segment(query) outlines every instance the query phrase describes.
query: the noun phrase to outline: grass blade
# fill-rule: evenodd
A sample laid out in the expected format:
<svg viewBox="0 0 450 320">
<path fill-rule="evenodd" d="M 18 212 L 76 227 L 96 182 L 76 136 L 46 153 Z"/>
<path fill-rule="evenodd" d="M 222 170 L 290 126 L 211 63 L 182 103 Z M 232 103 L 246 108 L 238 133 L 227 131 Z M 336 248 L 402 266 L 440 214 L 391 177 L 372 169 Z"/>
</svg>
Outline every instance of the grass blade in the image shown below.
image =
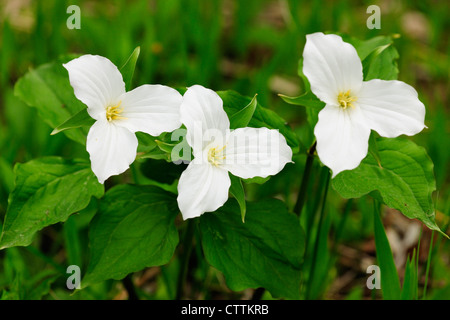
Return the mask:
<svg viewBox="0 0 450 320">
<path fill-rule="evenodd" d="M 375 201 L 374 210 L 374 226 L 376 250 L 376 254 L 381 274 L 381 286 L 383 298 L 387 300 L 397 300 L 400 298 L 401 294 L 400 282 L 389 243 L 381 220 L 379 207 L 379 203 Z"/>
</svg>

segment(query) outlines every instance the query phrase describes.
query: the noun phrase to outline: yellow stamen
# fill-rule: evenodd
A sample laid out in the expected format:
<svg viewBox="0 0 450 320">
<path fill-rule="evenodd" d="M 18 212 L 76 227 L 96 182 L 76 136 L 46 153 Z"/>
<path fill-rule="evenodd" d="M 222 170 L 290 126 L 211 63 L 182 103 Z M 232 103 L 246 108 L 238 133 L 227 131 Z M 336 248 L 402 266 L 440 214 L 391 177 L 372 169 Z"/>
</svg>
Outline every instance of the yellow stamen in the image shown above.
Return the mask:
<svg viewBox="0 0 450 320">
<path fill-rule="evenodd" d="M 340 92 L 338 96 L 338 101 L 340 105 L 344 110 L 348 108 L 349 107 L 354 108 L 354 106 L 352 102 L 356 101 L 358 99 L 355 97 L 350 95 L 350 90 L 346 91 L 348 92 Z"/>
<path fill-rule="evenodd" d="M 220 165 L 223 159 L 224 160 L 226 158 L 223 152 L 226 147 L 226 145 L 219 149 L 214 148 L 210 148 L 208 151 L 208 161 L 216 167 Z"/>
<path fill-rule="evenodd" d="M 120 116 L 120 115 L 123 111 L 123 107 L 119 107 L 121 106 L 121 100 L 117 105 L 113 106 L 108 106 L 106 109 L 106 117 L 108 121 L 123 119 L 127 119 L 124 117 Z"/>
</svg>

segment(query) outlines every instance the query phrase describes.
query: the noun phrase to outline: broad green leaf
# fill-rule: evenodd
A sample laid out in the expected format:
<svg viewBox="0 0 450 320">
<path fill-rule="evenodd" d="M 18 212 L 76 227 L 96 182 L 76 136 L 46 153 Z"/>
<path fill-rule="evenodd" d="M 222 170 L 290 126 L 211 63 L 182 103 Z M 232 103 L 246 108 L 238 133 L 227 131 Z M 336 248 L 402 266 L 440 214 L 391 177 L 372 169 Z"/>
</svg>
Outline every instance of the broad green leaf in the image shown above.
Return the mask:
<svg viewBox="0 0 450 320">
<path fill-rule="evenodd" d="M 235 201 L 227 202 L 218 212 L 202 214 L 200 221 L 201 241 L 206 260 L 215 268 L 221 271 L 224 275 L 228 286 L 231 290 L 238 291 L 248 288 L 264 287 L 275 297 L 283 297 L 293 299 L 299 298 L 301 266 L 304 252 L 304 233 L 295 214 L 289 213 L 284 203 L 274 198 L 253 203 L 247 202 L 246 222 L 242 223 L 239 206 Z"/>
<path fill-rule="evenodd" d="M 286 121 L 279 116 L 273 111 L 263 107 L 258 103 L 256 107 L 252 118 L 248 124 L 249 127 L 266 127 L 270 129 L 277 129 L 285 137 L 288 144 L 293 150 L 294 153 L 298 151 L 299 143 L 298 139 L 294 131 L 287 125 Z M 229 90 L 227 91 L 218 91 L 217 93 L 223 101 L 224 108 L 229 117 L 238 112 L 251 103 L 252 98 L 240 95 L 240 94 L 234 91 Z"/>
<path fill-rule="evenodd" d="M 8 200 L 9 205 L 7 211 L 0 240 L 0 249 L 15 246 L 26 246 L 30 244 L 35 233 L 45 227 L 65 220 L 72 214 L 86 207 L 93 195 L 98 198 L 103 195 L 104 189 L 90 169 L 89 163 L 79 160 L 67 160 L 57 157 L 48 157 L 30 161 L 23 164 L 16 164 L 14 171 L 16 176 L 15 187 Z"/>
<path fill-rule="evenodd" d="M 380 216 L 379 210 L 374 210 L 374 228 L 376 251 L 377 260 L 380 268 L 381 284 L 381 288 L 384 300 L 395 300 L 400 299 L 401 290 L 400 287 L 400 282 L 390 246 Z"/>
<path fill-rule="evenodd" d="M 126 91 L 132 90 L 131 89 L 132 80 L 136 65 L 140 52 L 140 48 L 139 46 L 134 49 L 134 50 L 123 66 L 121 67 L 120 71 L 122 74 L 126 87 Z"/>
<path fill-rule="evenodd" d="M 378 138 L 377 143 L 381 167 L 370 152 L 356 169 L 349 171 L 343 171 L 332 180 L 332 187 L 344 198 L 358 198 L 366 194 L 370 194 L 391 208 L 399 210 L 407 217 L 413 219 L 418 219 L 431 229 L 442 233 L 435 221 L 435 212 L 432 198 L 432 194 L 436 188 L 432 162 L 424 148 L 418 146 L 410 140 L 399 138 L 394 139 Z"/>
<path fill-rule="evenodd" d="M 36 108 L 40 117 L 52 128 L 56 128 L 83 109 L 87 109 L 85 105 L 75 97 L 73 89 L 70 84 L 67 71 L 61 64 L 71 59 L 62 59 L 56 62 L 45 64 L 35 69 L 31 70 L 16 82 L 13 93 L 30 106 Z M 88 128 L 84 127 L 63 131 L 69 138 L 84 145 L 86 143 L 86 139 Z"/>
<path fill-rule="evenodd" d="M 92 126 L 95 122 L 95 121 L 88 113 L 86 108 L 81 110 L 58 126 L 51 132 L 51 135 L 54 135 L 62 131 L 69 129 L 77 128 L 85 126 Z"/>
<path fill-rule="evenodd" d="M 90 260 L 86 274 L 81 283 L 83 287 L 109 279 L 122 279 L 129 273 L 141 270 L 147 267 L 163 265 L 169 262 L 179 241 L 178 234 L 174 221 L 179 211 L 177 205 L 176 196 L 157 187 L 153 186 L 119 185 L 109 190 L 102 199 L 99 211 L 92 221 L 89 232 L 90 254 Z"/>
<path fill-rule="evenodd" d="M 246 208 L 245 193 L 242 182 L 241 178 L 235 176 L 230 173 L 229 174 L 231 182 L 230 191 L 230 192 L 238 202 L 240 209 L 242 221 L 244 224 L 245 220 Z"/>
<path fill-rule="evenodd" d="M 230 120 L 230 128 L 233 129 L 247 127 L 249 123 L 252 118 L 257 106 L 257 95 L 255 95 L 252 99 L 248 105 L 241 110 L 231 115 Z"/>
</svg>

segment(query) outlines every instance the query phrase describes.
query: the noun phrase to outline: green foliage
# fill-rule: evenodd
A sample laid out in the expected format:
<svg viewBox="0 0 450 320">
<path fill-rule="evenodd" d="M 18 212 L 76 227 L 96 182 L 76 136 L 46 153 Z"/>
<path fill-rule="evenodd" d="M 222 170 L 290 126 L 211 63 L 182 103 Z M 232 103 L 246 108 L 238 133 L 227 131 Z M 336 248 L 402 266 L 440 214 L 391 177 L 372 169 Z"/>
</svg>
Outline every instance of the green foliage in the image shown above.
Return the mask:
<svg viewBox="0 0 450 320">
<path fill-rule="evenodd" d="M 379 212 L 378 204 L 375 203 L 374 217 L 374 229 L 376 249 L 377 259 L 380 268 L 381 286 L 384 300 L 399 300 L 401 294 L 400 283 L 389 242 L 386 236 Z"/>
<path fill-rule="evenodd" d="M 120 72 L 121 72 L 125 83 L 126 91 L 130 91 L 132 88 L 132 82 L 133 76 L 138 58 L 140 53 L 140 47 L 136 47 L 130 56 L 122 67 L 120 68 Z"/>
<path fill-rule="evenodd" d="M 232 115 L 231 116 L 229 120 L 230 120 L 230 128 L 233 129 L 247 127 L 253 116 L 257 106 L 257 95 L 255 95 L 247 106 L 245 106 L 242 110 L 238 111 Z"/>
<path fill-rule="evenodd" d="M 294 215 L 288 212 L 284 204 L 278 200 L 265 200 L 254 203 L 247 203 L 246 222 L 242 222 L 239 207 L 233 202 L 229 202 L 215 213 L 204 214 L 200 219 L 200 226 L 202 245 L 206 260 L 214 267 L 224 273 L 229 288 L 238 291 L 248 288 L 264 287 L 275 297 L 283 297 L 293 299 L 299 298 L 299 292 L 301 268 L 304 250 L 304 233 Z"/>
<path fill-rule="evenodd" d="M 269 291 L 262 298 L 365 299 L 371 294 L 361 284 L 359 262 L 347 263 L 349 247 L 357 258 L 366 257 L 374 234 L 377 259 L 382 269 L 382 289 L 384 299 L 450 299 L 449 245 L 442 233 L 432 232 L 435 245 L 424 260 L 417 250 L 406 260 L 402 289 L 379 212 L 372 217 L 371 196 L 410 218 L 419 219 L 433 230 L 448 230 L 449 205 L 448 154 L 446 95 L 449 50 L 445 40 L 447 12 L 446 2 L 429 5 L 407 1 L 400 8 L 384 10 L 381 30 L 370 30 L 365 26 L 364 5 L 338 1 L 292 1 L 252 0 L 236 2 L 230 7 L 227 1 L 181 2 L 177 0 L 153 1 L 117 1 L 108 4 L 79 1 L 82 12 L 82 30 L 66 29 L 66 2 L 51 0 L 18 5 L 19 16 L 3 9 L 0 33 L 0 226 L 0 299 L 116 299 L 124 296 L 122 286 L 115 281 L 133 272 L 139 298 L 172 299 L 180 277 L 181 261 L 186 261 L 186 298 L 247 298 L 251 291 L 230 292 L 224 284 L 234 291 L 262 287 Z M 173 165 L 171 161 L 184 160 L 187 155 L 173 153 L 187 146 L 182 133 L 177 144 L 168 133 L 155 138 L 138 132 L 138 156 L 131 170 L 100 185 L 91 171 L 85 146 L 87 132 L 94 121 L 87 112 L 85 105 L 76 99 L 62 64 L 84 53 L 103 55 L 119 66 L 128 91 L 138 84 L 157 83 L 183 88 L 198 83 L 218 91 L 233 128 L 249 126 L 279 129 L 293 149 L 295 164 L 290 164 L 276 177 L 243 180 L 233 176 L 230 193 L 236 200 L 229 200 L 223 208 L 189 222 L 199 223 L 199 229 L 192 233 L 194 249 L 190 257 L 189 243 L 178 244 L 178 232 L 186 223 L 177 221 L 176 186 L 185 165 Z M 350 31 L 352 36 L 342 34 L 344 40 L 354 45 L 363 64 L 364 79 L 400 79 L 416 87 L 427 109 L 427 130 L 409 140 L 377 138 L 372 131 L 368 156 L 356 170 L 343 172 L 333 180 L 324 216 L 318 220 L 317 213 L 325 182 L 319 176 L 320 162 L 314 161 L 301 222 L 307 235 L 287 208 L 293 208 L 305 162 L 305 151 L 314 141 L 313 129 L 324 104 L 312 94 L 302 70 L 301 54 L 306 34 L 319 30 Z M 65 287 L 65 267 L 70 264 L 82 266 L 82 290 L 71 293 Z M 408 31 L 411 13 L 421 16 L 412 20 L 424 33 Z M 343 210 L 343 198 L 359 198 Z M 427 239 L 431 236 L 424 231 L 420 238 Z M 347 285 L 337 291 L 342 279 Z"/>
<path fill-rule="evenodd" d="M 108 279 L 122 279 L 129 273 L 141 270 L 146 267 L 163 265 L 169 262 L 179 241 L 177 229 L 175 227 L 174 220 L 178 212 L 176 200 L 173 195 L 157 187 L 149 186 L 120 185 L 109 190 L 101 201 L 99 210 L 92 221 L 89 234 L 90 242 L 90 260 L 86 275 L 82 281 L 82 287 Z"/>
<path fill-rule="evenodd" d="M 56 62 L 45 64 L 35 69 L 30 71 L 17 81 L 14 90 L 15 95 L 17 96 L 30 106 L 36 108 L 41 119 L 53 128 L 56 128 L 77 113 L 86 108 L 84 104 L 77 99 L 74 94 L 69 82 L 67 71 L 61 64 L 71 59 L 67 57 Z M 83 145 L 86 144 L 87 128 L 75 128 L 77 129 L 64 131 L 69 138 Z"/>
<path fill-rule="evenodd" d="M 246 210 L 245 191 L 243 187 L 242 180 L 241 178 L 235 176 L 230 173 L 229 174 L 231 181 L 230 193 L 234 196 L 237 201 L 239 205 L 241 214 L 242 221 L 244 224 L 245 220 Z"/>
<path fill-rule="evenodd" d="M 17 164 L 14 169 L 16 177 L 15 187 L 10 195 L 8 209 L 3 226 L 0 242 L 0 248 L 5 248 L 13 246 L 26 246 L 30 244 L 35 233 L 45 227 L 66 220 L 70 215 L 83 209 L 88 205 L 92 195 L 98 198 L 103 195 L 104 189 L 92 172 L 87 162 L 79 160 L 66 160 L 56 157 L 48 157 L 30 161 L 24 164 Z"/>
<path fill-rule="evenodd" d="M 246 109 L 246 106 L 251 106 L 256 102 L 256 98 L 245 97 L 238 93 L 230 90 L 226 91 L 219 91 L 217 92 L 223 101 L 224 108 L 229 117 L 233 117 L 233 115 L 244 110 L 250 110 L 255 109 L 252 117 L 248 124 L 249 127 L 266 127 L 270 129 L 278 129 L 281 134 L 285 137 L 289 146 L 293 149 L 294 153 L 298 150 L 299 143 L 296 135 L 281 117 L 274 112 L 266 108 L 262 107 L 259 103 L 254 107 L 254 106 L 249 109 Z"/>
<path fill-rule="evenodd" d="M 435 221 L 435 212 L 432 198 L 432 194 L 436 189 L 432 162 L 423 148 L 418 146 L 411 141 L 399 138 L 394 139 L 380 138 L 377 141 L 380 164 L 370 153 L 355 170 L 343 171 L 332 180 L 332 186 L 343 198 L 357 198 L 369 193 L 390 207 L 400 211 L 409 218 L 422 220 L 431 230 L 441 231 Z"/>
<path fill-rule="evenodd" d="M 87 111 L 87 109 L 86 108 L 81 110 L 58 126 L 53 130 L 51 134 L 53 135 L 65 130 L 70 129 L 77 128 L 85 126 L 90 126 L 94 124 L 95 120 L 91 117 Z"/>
</svg>

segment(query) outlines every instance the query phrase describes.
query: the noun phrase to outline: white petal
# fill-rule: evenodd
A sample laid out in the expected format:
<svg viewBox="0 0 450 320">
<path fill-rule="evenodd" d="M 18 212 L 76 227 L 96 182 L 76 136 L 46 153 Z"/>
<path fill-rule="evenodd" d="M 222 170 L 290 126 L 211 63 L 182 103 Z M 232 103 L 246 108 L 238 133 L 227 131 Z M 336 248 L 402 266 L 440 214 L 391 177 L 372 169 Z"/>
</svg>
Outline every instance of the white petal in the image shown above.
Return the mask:
<svg viewBox="0 0 450 320">
<path fill-rule="evenodd" d="M 331 169 L 334 177 L 340 172 L 346 170 L 355 169 L 366 156 L 368 151 L 368 142 L 370 134 L 370 129 L 365 122 L 361 110 L 357 107 L 344 109 L 340 107 L 326 105 L 324 109 L 320 111 L 318 122 L 314 130 L 317 142 L 317 152 L 321 162 Z"/>
<path fill-rule="evenodd" d="M 350 44 L 343 41 L 341 37 L 333 34 L 325 35 L 320 32 L 312 34 L 306 36 L 307 40 L 304 48 L 303 57 L 303 72 L 310 82 L 311 90 L 319 99 L 328 104 L 333 105 L 338 105 L 337 97 L 340 92 L 347 92 L 349 89 L 354 95 L 358 92 L 362 84 L 363 80 L 362 64 L 355 48 Z"/>
<path fill-rule="evenodd" d="M 276 130 L 265 128 L 248 128 L 240 128 L 233 130 L 229 136 L 227 144 L 225 148 L 225 158 L 222 167 L 230 172 L 234 175 L 246 179 L 256 177 L 266 177 L 270 175 L 274 175 L 281 171 L 288 162 L 291 162 L 292 156 L 292 149 L 287 145 L 285 137 Z"/>
<path fill-rule="evenodd" d="M 388 81 L 376 79 L 364 82 L 356 102 L 360 107 L 370 128 L 378 132 L 381 136 L 393 138 L 403 134 L 411 136 L 418 133 L 425 128 L 424 120 L 425 118 L 425 107 L 422 102 L 418 99 L 418 95 L 415 89 L 409 85 L 403 82 L 394 80 Z"/>
<path fill-rule="evenodd" d="M 96 121 L 89 131 L 87 138 L 87 150 L 90 154 L 91 166 L 94 173 L 101 184 L 112 175 L 117 175 L 127 170 L 130 164 L 135 160 L 138 142 L 135 134 L 126 129 L 116 125 L 112 122 L 105 120 Z"/>
<path fill-rule="evenodd" d="M 96 120 L 105 117 L 105 110 L 107 106 L 117 103 L 117 98 L 125 92 L 125 85 L 121 74 L 115 65 L 111 61 L 104 57 L 93 55 L 84 55 L 62 65 L 68 70 L 70 83 L 74 90 L 75 96 L 81 101 L 88 106 L 88 112 Z"/>
<path fill-rule="evenodd" d="M 191 147 L 197 152 L 205 147 L 211 140 L 217 136 L 223 136 L 229 128 L 230 124 L 228 117 L 223 108 L 223 101 L 214 91 L 203 87 L 198 84 L 188 88 L 183 97 L 183 101 L 180 108 L 181 121 L 186 127 L 187 131 L 186 138 Z"/>
<path fill-rule="evenodd" d="M 197 164 L 192 161 L 181 175 L 178 185 L 178 205 L 182 214 L 183 219 L 187 219 L 197 217 L 201 215 L 205 212 L 211 212 L 216 210 L 222 206 L 228 199 L 228 193 L 231 183 L 229 176 L 227 171 L 213 166 L 209 164 Z"/>
<path fill-rule="evenodd" d="M 153 136 L 158 136 L 164 132 L 171 132 L 181 126 L 180 115 L 180 107 L 182 100 L 182 95 L 174 89 L 163 85 L 144 85 L 126 93 L 120 98 L 123 111 L 120 115 L 126 119 L 116 120 L 117 125 L 124 127 L 133 132 L 139 131 L 147 133 Z"/>
</svg>

